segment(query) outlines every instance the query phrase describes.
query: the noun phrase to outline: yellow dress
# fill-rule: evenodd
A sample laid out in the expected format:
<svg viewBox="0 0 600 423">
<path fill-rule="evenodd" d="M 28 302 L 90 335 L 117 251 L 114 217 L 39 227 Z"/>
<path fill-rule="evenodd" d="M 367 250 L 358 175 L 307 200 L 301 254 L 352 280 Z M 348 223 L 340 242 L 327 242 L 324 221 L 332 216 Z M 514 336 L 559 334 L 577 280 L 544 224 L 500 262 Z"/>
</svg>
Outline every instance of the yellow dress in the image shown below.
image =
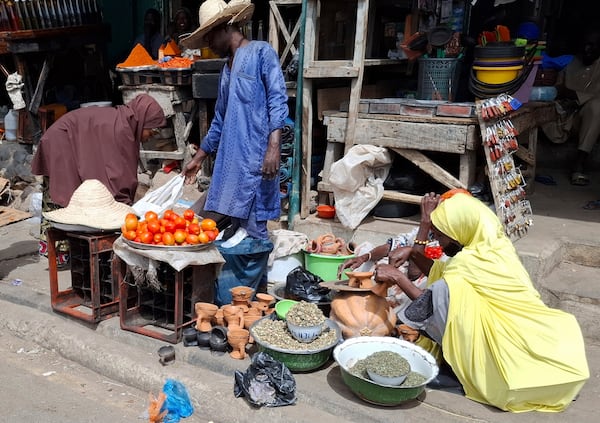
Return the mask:
<svg viewBox="0 0 600 423">
<path fill-rule="evenodd" d="M 468 398 L 512 412 L 521 412 L 534 410 L 552 412 L 562 411 L 569 405 L 589 377 L 589 373 L 581 330 L 574 316 L 563 311 L 547 307 L 540 298 L 518 256 L 511 241 L 505 236 L 503 228 L 495 214 L 479 200 L 464 194 L 459 194 L 442 202 L 432 213 L 432 223 L 439 230 L 464 245 L 462 251 L 445 263 L 435 263 L 428 280 L 435 281 L 443 277 L 449 287 L 449 304 L 447 322 L 442 342 L 443 356 L 458 377 Z"/>
</svg>

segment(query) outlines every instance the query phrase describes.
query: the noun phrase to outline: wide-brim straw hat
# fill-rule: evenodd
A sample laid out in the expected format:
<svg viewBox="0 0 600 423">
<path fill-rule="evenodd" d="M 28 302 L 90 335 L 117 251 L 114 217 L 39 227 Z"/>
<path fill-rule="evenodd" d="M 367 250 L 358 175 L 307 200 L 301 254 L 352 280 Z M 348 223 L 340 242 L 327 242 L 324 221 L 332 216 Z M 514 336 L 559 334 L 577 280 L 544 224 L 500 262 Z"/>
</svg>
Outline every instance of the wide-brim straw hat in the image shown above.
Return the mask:
<svg viewBox="0 0 600 423">
<path fill-rule="evenodd" d="M 180 42 L 184 47 L 192 49 L 207 47 L 203 37 L 212 29 L 224 23 L 232 24 L 235 23 L 243 23 L 247 21 L 251 18 L 254 11 L 254 5 L 248 0 L 231 0 L 228 4 L 223 0 L 207 0 L 199 7 L 199 28 L 187 37 L 181 39 Z"/>
<path fill-rule="evenodd" d="M 128 213 L 135 213 L 132 207 L 116 201 L 106 186 L 98 180 L 94 179 L 90 179 L 83 182 L 74 192 L 67 206 L 53 211 L 43 212 L 43 216 L 50 221 L 65 224 L 76 225 L 80 225 L 103 230 L 116 230 L 121 228 L 125 221 L 125 218 Z"/>
</svg>

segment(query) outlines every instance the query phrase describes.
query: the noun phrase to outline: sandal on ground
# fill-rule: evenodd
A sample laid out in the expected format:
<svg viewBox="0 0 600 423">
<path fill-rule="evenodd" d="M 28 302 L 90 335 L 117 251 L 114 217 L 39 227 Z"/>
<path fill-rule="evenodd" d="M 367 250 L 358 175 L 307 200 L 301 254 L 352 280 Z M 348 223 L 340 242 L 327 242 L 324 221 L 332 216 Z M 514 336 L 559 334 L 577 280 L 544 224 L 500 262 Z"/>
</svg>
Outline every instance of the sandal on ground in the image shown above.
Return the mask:
<svg viewBox="0 0 600 423">
<path fill-rule="evenodd" d="M 583 186 L 587 185 L 591 182 L 590 181 L 589 177 L 585 174 L 580 172 L 574 172 L 571 176 L 571 184 L 574 185 Z"/>
<path fill-rule="evenodd" d="M 583 206 L 584 209 L 589 210 L 600 210 L 600 200 L 589 201 L 586 205 Z"/>
</svg>

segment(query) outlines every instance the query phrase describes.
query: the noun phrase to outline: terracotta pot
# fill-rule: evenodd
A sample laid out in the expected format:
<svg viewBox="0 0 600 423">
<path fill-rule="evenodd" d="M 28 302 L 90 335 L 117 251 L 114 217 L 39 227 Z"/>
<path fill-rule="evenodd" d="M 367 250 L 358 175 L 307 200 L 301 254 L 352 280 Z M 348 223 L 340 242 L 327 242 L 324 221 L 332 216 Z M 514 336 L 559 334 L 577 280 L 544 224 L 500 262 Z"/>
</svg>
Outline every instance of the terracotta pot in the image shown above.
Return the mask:
<svg viewBox="0 0 600 423">
<path fill-rule="evenodd" d="M 262 317 L 263 313 L 262 310 L 261 310 L 257 308 L 249 308 L 244 314 L 244 319 L 246 319 L 251 316 L 255 316 Z"/>
<path fill-rule="evenodd" d="M 359 288 L 368 289 L 372 288 L 375 284 L 375 283 L 372 279 L 374 272 L 370 271 L 368 272 L 346 272 L 347 276 L 349 277 L 348 286 L 353 287 Z"/>
<path fill-rule="evenodd" d="M 263 293 L 257 293 L 256 296 L 256 300 L 263 305 L 264 309 L 268 308 L 275 300 L 275 297 L 269 294 Z"/>
<path fill-rule="evenodd" d="M 228 328 L 232 329 L 235 328 L 243 328 L 244 322 L 244 313 L 242 308 L 232 305 L 223 306 L 223 311 L 224 319 Z"/>
<path fill-rule="evenodd" d="M 212 326 L 211 321 L 214 316 L 219 308 L 217 305 L 210 303 L 203 302 L 199 302 L 195 304 L 195 310 L 197 317 L 196 329 L 202 332 L 206 332 L 211 330 Z"/>
<path fill-rule="evenodd" d="M 219 326 L 225 326 L 225 323 L 223 309 L 221 308 L 219 308 L 213 318 L 214 323 Z"/>
<path fill-rule="evenodd" d="M 242 309 L 244 312 L 248 310 L 250 306 L 250 302 L 246 300 L 233 300 L 231 304 Z"/>
<path fill-rule="evenodd" d="M 244 286 L 239 286 L 229 289 L 232 296 L 232 301 L 244 301 L 248 304 L 254 294 L 254 289 L 250 287 Z"/>
<path fill-rule="evenodd" d="M 246 353 L 245 348 L 249 340 L 249 331 L 245 329 L 234 329 L 228 331 L 227 335 L 227 339 L 229 344 L 233 350 L 230 354 L 231 357 L 237 359 L 243 359 L 246 357 Z"/>
<path fill-rule="evenodd" d="M 244 322 L 244 328 L 248 330 L 253 323 L 262 318 L 262 315 L 258 316 L 246 316 Z M 252 336 L 250 336 L 248 342 L 249 343 L 253 344 L 254 340 Z"/>
</svg>

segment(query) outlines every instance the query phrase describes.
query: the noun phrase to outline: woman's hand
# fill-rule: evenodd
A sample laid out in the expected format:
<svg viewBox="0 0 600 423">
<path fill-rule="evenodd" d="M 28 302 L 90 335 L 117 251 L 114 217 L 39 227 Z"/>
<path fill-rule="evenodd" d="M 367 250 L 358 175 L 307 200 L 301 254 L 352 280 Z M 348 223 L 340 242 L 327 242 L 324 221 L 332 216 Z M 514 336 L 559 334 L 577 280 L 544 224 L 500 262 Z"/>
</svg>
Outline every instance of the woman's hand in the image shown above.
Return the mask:
<svg viewBox="0 0 600 423">
<path fill-rule="evenodd" d="M 405 246 L 403 247 L 398 247 L 390 252 L 388 256 L 389 258 L 389 264 L 397 268 L 409 260 L 412 252 L 412 247 Z"/>
<path fill-rule="evenodd" d="M 344 270 L 349 269 L 353 270 L 357 268 L 363 264 L 368 261 L 368 254 L 364 254 L 359 256 L 351 258 L 343 262 L 338 268 L 338 279 L 341 279 Z"/>
<path fill-rule="evenodd" d="M 401 271 L 396 267 L 390 264 L 378 264 L 374 271 L 374 278 L 376 282 L 385 284 L 392 285 L 396 283 L 399 277 L 399 275 L 403 275 Z"/>
<path fill-rule="evenodd" d="M 420 206 L 421 210 L 421 222 L 428 224 L 431 224 L 431 214 L 435 208 L 436 208 L 440 201 L 440 195 L 433 192 L 426 194 L 422 197 Z"/>
</svg>

